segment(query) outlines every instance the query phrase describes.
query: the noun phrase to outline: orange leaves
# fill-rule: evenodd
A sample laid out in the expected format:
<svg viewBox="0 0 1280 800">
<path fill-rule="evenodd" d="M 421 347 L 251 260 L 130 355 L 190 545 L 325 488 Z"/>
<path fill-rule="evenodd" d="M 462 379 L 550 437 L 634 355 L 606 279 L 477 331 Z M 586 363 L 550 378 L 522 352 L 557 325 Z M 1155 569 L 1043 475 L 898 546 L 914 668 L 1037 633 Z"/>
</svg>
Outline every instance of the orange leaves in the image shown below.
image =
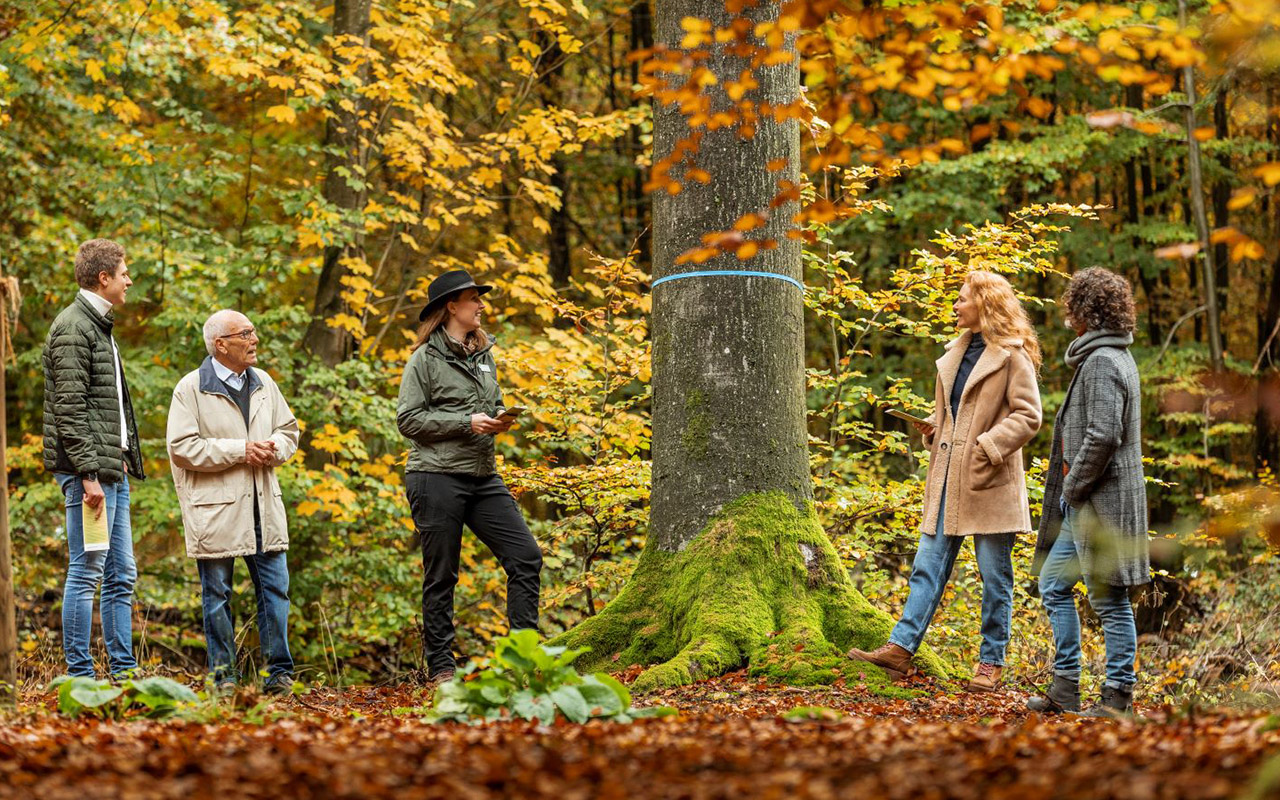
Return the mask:
<svg viewBox="0 0 1280 800">
<path fill-rule="evenodd" d="M 1040 119 L 1048 119 L 1052 114 L 1054 110 L 1054 104 L 1040 97 L 1031 97 L 1026 99 L 1025 104 L 1027 112 Z"/>
<path fill-rule="evenodd" d="M 680 28 L 686 32 L 680 43 L 681 48 L 688 50 L 696 49 L 714 40 L 711 34 L 712 28 L 710 21 L 695 17 L 683 17 L 680 22 Z"/>
<path fill-rule="evenodd" d="M 1262 244 L 1234 227 L 1230 226 L 1216 229 L 1210 234 L 1210 244 L 1215 245 L 1227 245 L 1228 255 L 1233 264 L 1245 260 L 1259 260 L 1265 258 L 1266 250 Z M 1198 242 L 1186 242 L 1159 248 L 1153 253 L 1156 257 L 1166 259 L 1190 259 L 1200 252 L 1202 245 Z"/>
<path fill-rule="evenodd" d="M 1236 211 L 1244 208 L 1250 205 L 1256 199 L 1257 193 L 1255 189 L 1248 187 L 1234 191 L 1227 204 L 1228 211 Z"/>
<path fill-rule="evenodd" d="M 1223 244 L 1227 245 L 1230 260 L 1234 263 L 1244 260 L 1256 260 L 1261 259 L 1267 254 L 1263 245 L 1234 227 L 1229 226 L 1214 230 L 1210 236 L 1210 243 L 1215 244 Z"/>
<path fill-rule="evenodd" d="M 726 83 L 725 90 L 730 99 L 736 102 L 742 100 L 746 93 L 759 87 L 759 83 L 755 79 L 751 70 L 743 70 L 738 80 Z"/>
<path fill-rule="evenodd" d="M 731 230 L 710 232 L 701 236 L 700 245 L 683 253 L 676 258 L 676 264 L 702 264 L 723 254 L 733 253 L 739 261 L 747 261 L 763 250 L 777 249 L 777 241 L 772 239 L 747 239 L 744 234 L 764 226 L 769 218 L 764 214 L 748 213 L 739 218 L 734 224 Z"/>
<path fill-rule="evenodd" d="M 1263 165 L 1252 170 L 1251 174 L 1261 179 L 1266 186 L 1273 186 L 1280 182 L 1280 162 L 1270 162 Z"/>
<path fill-rule="evenodd" d="M 1112 110 L 1087 114 L 1086 121 L 1090 126 L 1103 129 L 1108 129 L 1116 127 L 1126 127 L 1150 135 L 1162 134 L 1173 135 L 1178 135 L 1182 132 L 1178 126 L 1170 122 L 1156 118 L 1141 117 L 1128 111 L 1118 110 Z"/>
</svg>

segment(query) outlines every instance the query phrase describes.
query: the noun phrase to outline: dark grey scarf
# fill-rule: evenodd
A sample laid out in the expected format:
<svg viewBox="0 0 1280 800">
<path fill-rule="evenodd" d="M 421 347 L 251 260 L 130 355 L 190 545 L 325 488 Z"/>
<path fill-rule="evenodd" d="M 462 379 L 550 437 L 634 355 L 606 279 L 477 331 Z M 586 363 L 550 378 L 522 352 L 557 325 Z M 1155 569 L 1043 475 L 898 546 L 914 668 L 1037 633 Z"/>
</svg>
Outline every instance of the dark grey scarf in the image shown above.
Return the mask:
<svg viewBox="0 0 1280 800">
<path fill-rule="evenodd" d="M 1099 348 L 1105 347 L 1128 348 L 1134 341 L 1132 332 L 1109 330 L 1091 330 L 1073 340 L 1067 349 L 1064 359 L 1067 365 L 1074 369 L 1084 362 L 1088 355 Z"/>
</svg>

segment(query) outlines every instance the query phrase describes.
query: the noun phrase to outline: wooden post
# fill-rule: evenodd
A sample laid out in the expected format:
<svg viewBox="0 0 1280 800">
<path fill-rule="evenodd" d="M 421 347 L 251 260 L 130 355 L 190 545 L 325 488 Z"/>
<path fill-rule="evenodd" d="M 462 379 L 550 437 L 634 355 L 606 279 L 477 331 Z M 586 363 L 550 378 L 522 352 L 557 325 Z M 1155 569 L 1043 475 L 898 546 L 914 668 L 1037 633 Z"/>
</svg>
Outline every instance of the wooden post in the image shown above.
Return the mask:
<svg viewBox="0 0 1280 800">
<path fill-rule="evenodd" d="M 5 360 L 10 356 L 9 323 L 6 312 L 10 303 L 16 301 L 17 281 L 5 277 L 0 259 L 0 329 L 0 381 L 0 706 L 17 707 L 17 646 L 16 613 L 7 499 L 8 495 L 6 450 L 7 444 L 7 419 L 5 383 Z"/>
</svg>

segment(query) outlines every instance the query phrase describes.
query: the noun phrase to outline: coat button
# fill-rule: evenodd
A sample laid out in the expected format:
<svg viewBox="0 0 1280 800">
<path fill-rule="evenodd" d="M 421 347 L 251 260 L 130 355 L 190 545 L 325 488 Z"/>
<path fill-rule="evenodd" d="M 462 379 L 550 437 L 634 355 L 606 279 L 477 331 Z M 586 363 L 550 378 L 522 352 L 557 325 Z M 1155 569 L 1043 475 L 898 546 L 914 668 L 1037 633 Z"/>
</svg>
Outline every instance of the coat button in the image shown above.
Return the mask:
<svg viewBox="0 0 1280 800">
<path fill-rule="evenodd" d="M 940 444 L 940 449 L 944 451 L 948 449 L 948 443 L 944 442 Z"/>
</svg>

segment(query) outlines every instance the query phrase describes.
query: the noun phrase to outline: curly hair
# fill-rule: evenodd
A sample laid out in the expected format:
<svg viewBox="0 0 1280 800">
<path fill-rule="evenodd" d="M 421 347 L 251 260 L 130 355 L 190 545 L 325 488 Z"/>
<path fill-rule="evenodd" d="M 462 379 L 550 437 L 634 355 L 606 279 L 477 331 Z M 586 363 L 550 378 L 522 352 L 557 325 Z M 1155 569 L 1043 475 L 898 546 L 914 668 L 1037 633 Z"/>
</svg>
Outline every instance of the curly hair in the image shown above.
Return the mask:
<svg viewBox="0 0 1280 800">
<path fill-rule="evenodd" d="M 97 289 L 100 284 L 100 273 L 104 272 L 113 277 L 119 272 L 121 260 L 125 257 L 125 249 L 116 242 L 106 239 L 98 238 L 86 241 L 80 246 L 75 261 L 75 274 L 78 285 L 89 290 Z"/>
<path fill-rule="evenodd" d="M 1042 354 L 1037 335 L 1028 315 L 1010 283 L 1005 277 L 987 270 L 973 270 L 966 276 L 965 283 L 969 285 L 978 307 L 982 333 L 987 340 L 1002 345 L 1012 340 L 1021 340 L 1023 348 L 1038 372 L 1042 361 Z"/>
<path fill-rule="evenodd" d="M 1072 323 L 1083 322 L 1088 330 L 1105 330 L 1131 332 L 1135 329 L 1136 311 L 1131 286 L 1124 277 L 1100 267 L 1091 267 L 1073 275 L 1059 302 Z"/>
</svg>

